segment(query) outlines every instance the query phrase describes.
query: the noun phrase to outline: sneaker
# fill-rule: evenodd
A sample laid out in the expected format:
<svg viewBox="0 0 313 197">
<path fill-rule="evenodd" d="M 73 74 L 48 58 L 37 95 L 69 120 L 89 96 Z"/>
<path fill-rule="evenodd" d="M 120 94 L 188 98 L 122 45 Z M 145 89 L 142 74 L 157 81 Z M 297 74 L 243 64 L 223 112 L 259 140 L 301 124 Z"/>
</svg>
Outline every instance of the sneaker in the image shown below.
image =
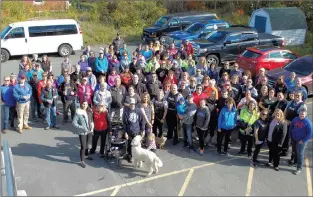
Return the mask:
<svg viewBox="0 0 313 197">
<path fill-rule="evenodd" d="M 253 167 L 257 167 L 257 163 L 255 162 L 251 162 L 251 166 Z"/>
<path fill-rule="evenodd" d="M 222 155 L 222 152 L 218 152 L 217 151 L 218 155 Z"/>
<path fill-rule="evenodd" d="M 203 149 L 200 149 L 199 153 L 200 151 L 200 156 L 204 156 L 203 155 L 204 150 Z"/>
<path fill-rule="evenodd" d="M 27 125 L 23 125 L 25 126 L 23 128 L 27 130 L 29 130 L 33 128 Z"/>
<path fill-rule="evenodd" d="M 267 164 L 266 162 L 266 166 L 271 167 L 274 165 L 270 162 L 268 162 Z"/>
<path fill-rule="evenodd" d="M 228 144 L 228 149 L 231 149 L 231 144 Z"/>
<path fill-rule="evenodd" d="M 188 145 L 184 145 L 180 148 L 183 149 L 188 147 Z"/>
<path fill-rule="evenodd" d="M 238 154 L 238 156 L 240 156 L 244 155 L 244 152 L 240 151 Z"/>
<path fill-rule="evenodd" d="M 56 130 L 60 129 L 60 128 L 56 126 L 52 126 L 51 128 Z"/>
<path fill-rule="evenodd" d="M 256 159 L 255 163 L 260 164 L 261 162 L 257 160 Z"/>
<path fill-rule="evenodd" d="M 274 168 L 275 171 L 279 171 L 279 168 L 277 167 Z"/>
<path fill-rule="evenodd" d="M 94 159 L 92 157 L 88 156 L 87 155 L 86 159 L 92 161 Z"/>
<path fill-rule="evenodd" d="M 220 153 L 225 156 L 229 156 L 230 154 L 229 153 L 224 151 L 225 152 Z"/>
<path fill-rule="evenodd" d="M 298 169 L 294 171 L 293 174 L 298 175 L 302 172 L 300 171 L 302 170 Z"/>
<path fill-rule="evenodd" d="M 79 164 L 84 168 L 86 168 L 86 165 L 84 161 L 83 161 Z"/>
<path fill-rule="evenodd" d="M 90 150 L 88 154 L 90 155 L 95 154 L 95 151 L 91 150 Z"/>
<path fill-rule="evenodd" d="M 289 160 L 288 163 L 290 166 L 294 165 L 295 164 L 294 160 Z"/>
<path fill-rule="evenodd" d="M 248 158 L 251 158 L 251 154 L 248 154 Z"/>
<path fill-rule="evenodd" d="M 50 130 L 50 127 L 49 126 L 44 129 L 46 130 Z"/>
<path fill-rule="evenodd" d="M 6 134 L 8 130 L 4 129 L 2 132 L 5 134 Z"/>
<path fill-rule="evenodd" d="M 18 131 L 21 135 L 23 132 L 23 130 L 22 129 L 18 129 Z"/>
</svg>

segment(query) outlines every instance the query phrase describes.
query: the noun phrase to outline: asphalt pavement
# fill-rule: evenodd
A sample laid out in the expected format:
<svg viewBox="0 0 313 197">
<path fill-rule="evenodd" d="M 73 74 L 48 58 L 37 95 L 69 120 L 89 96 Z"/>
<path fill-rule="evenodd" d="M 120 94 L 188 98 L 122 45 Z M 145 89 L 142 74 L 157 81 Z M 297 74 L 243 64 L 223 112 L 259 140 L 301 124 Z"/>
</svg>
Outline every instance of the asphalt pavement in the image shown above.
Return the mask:
<svg viewBox="0 0 313 197">
<path fill-rule="evenodd" d="M 54 195 L 87 195 L 102 196 L 106 195 L 133 196 L 167 196 L 172 195 L 177 196 L 207 196 L 211 195 L 230 196 L 282 196 L 312 196 L 312 141 L 308 145 L 306 153 L 306 166 L 300 175 L 296 176 L 292 174 L 293 168 L 288 166 L 287 162 L 290 157 L 282 157 L 279 173 L 263 165 L 256 168 L 250 167 L 250 161 L 246 156 L 240 157 L 236 156 L 239 144 L 234 142 L 230 151 L 231 156 L 218 156 L 214 148 L 205 148 L 204 156 L 180 148 L 182 143 L 174 147 L 170 143 L 166 144 L 164 150 L 158 150 L 157 154 L 165 164 L 158 173 L 146 178 L 147 168 L 136 169 L 130 164 L 124 161 L 121 169 L 114 160 L 106 160 L 99 157 L 98 153 L 93 155 L 94 161 L 87 161 L 87 168 L 83 169 L 79 165 L 79 138 L 71 132 L 74 128 L 70 123 L 62 125 L 62 116 L 58 116 L 57 120 L 60 130 L 44 130 L 45 125 L 41 122 L 31 122 L 32 130 L 25 130 L 23 134 L 11 131 L 1 137 L 7 141 L 12 148 L 17 186 L 19 190 L 26 190 L 27 194 L 31 196 Z M 18 72 L 18 64 L 21 57 L 15 57 L 11 60 L 1 64 L 1 80 L 5 75 Z M 54 73 L 59 74 L 62 58 L 55 55 L 50 55 Z M 265 163 L 269 157 L 266 147 L 259 156 L 261 161 Z M 307 102 L 310 120 L 312 120 L 312 97 Z M 71 62 L 78 62 L 81 51 L 70 57 Z M 100 51 L 99 46 L 95 46 L 93 51 Z M 136 46 L 130 46 L 130 51 L 134 50 Z M 232 140 L 235 141 L 236 134 Z"/>
</svg>

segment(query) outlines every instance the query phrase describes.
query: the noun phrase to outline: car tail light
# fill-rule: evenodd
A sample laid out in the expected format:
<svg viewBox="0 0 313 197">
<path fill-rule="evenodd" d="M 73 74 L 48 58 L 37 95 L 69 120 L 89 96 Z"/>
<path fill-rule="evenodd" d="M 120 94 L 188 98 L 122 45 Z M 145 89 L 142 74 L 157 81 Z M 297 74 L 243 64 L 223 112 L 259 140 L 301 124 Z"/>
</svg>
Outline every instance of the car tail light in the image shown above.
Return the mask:
<svg viewBox="0 0 313 197">
<path fill-rule="evenodd" d="M 285 42 L 284 37 L 282 41 L 282 46 L 285 46 Z"/>
</svg>

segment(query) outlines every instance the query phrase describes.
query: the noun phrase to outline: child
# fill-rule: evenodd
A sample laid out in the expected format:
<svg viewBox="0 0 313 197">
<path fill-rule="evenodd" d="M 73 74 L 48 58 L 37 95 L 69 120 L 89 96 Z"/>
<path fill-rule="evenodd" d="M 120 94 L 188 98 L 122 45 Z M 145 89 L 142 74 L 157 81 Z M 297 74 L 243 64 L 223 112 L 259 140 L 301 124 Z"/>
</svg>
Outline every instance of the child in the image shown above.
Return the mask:
<svg viewBox="0 0 313 197">
<path fill-rule="evenodd" d="M 186 103 L 184 98 L 182 98 L 178 101 L 180 102 L 177 102 L 176 107 L 178 117 L 179 116 L 183 116 L 186 112 L 187 108 Z M 182 123 L 181 118 L 179 118 L 179 122 L 178 127 L 180 127 L 176 130 L 180 131 L 180 135 L 183 136 Z"/>
<path fill-rule="evenodd" d="M 150 132 L 147 137 L 147 149 L 153 151 L 151 152 L 156 152 L 156 150 L 157 146 L 156 148 L 155 136 L 153 132 Z"/>
</svg>

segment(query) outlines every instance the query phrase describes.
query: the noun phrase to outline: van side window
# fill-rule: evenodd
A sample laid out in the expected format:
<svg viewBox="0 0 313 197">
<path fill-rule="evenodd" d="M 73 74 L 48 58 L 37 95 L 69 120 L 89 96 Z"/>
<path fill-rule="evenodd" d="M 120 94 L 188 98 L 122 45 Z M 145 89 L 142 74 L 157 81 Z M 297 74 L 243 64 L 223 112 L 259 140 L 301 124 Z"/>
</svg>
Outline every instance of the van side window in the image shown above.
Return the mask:
<svg viewBox="0 0 313 197">
<path fill-rule="evenodd" d="M 76 25 L 53 25 L 49 26 L 33 26 L 28 28 L 30 37 L 49 36 L 54 36 L 65 35 L 76 34 L 78 33 Z"/>
<path fill-rule="evenodd" d="M 17 27 L 13 29 L 12 29 L 8 35 L 7 34 L 7 38 L 13 39 L 16 38 L 25 38 L 25 34 L 24 29 L 23 27 Z"/>
<path fill-rule="evenodd" d="M 228 36 L 226 40 L 227 41 L 231 41 L 231 43 L 239 43 L 241 40 L 241 33 L 236 33 L 238 34 L 233 34 Z"/>
<path fill-rule="evenodd" d="M 252 33 L 243 33 L 242 36 L 242 42 L 251 41 L 252 41 L 256 40 L 257 36 L 256 34 Z"/>
</svg>

